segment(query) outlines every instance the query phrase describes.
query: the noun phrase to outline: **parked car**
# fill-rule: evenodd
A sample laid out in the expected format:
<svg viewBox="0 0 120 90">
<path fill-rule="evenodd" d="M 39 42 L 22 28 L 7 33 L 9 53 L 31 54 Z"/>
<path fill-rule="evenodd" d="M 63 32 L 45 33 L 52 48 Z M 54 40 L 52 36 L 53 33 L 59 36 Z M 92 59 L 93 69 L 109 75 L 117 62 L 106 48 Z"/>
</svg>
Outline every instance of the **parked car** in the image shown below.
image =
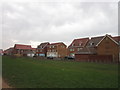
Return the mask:
<svg viewBox="0 0 120 90">
<path fill-rule="evenodd" d="M 47 57 L 47 59 L 53 59 L 53 57 Z"/>
<path fill-rule="evenodd" d="M 63 58 L 67 59 L 76 59 L 74 57 L 70 56 L 67 56 Z"/>
</svg>

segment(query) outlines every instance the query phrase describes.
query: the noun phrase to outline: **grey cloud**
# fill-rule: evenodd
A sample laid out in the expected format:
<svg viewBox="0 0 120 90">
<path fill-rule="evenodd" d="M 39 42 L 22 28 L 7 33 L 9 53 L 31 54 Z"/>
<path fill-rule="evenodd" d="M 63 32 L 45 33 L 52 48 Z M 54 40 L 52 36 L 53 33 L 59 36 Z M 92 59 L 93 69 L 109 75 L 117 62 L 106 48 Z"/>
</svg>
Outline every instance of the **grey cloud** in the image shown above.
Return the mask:
<svg viewBox="0 0 120 90">
<path fill-rule="evenodd" d="M 58 3 L 52 2 L 46 3 L 42 2 L 42 3 L 37 2 L 33 3 L 29 3 L 4 3 L 3 7 L 3 37 L 4 39 L 3 44 L 4 48 L 11 46 L 16 43 L 24 43 L 26 44 L 30 43 L 30 41 L 40 42 L 47 41 L 53 42 L 62 41 L 68 44 L 75 38 L 92 36 L 99 35 L 103 35 L 107 33 L 109 33 L 115 35 L 117 34 L 117 7 L 117 3 L 69 3 Z M 12 41 L 17 40 L 17 42 Z"/>
</svg>

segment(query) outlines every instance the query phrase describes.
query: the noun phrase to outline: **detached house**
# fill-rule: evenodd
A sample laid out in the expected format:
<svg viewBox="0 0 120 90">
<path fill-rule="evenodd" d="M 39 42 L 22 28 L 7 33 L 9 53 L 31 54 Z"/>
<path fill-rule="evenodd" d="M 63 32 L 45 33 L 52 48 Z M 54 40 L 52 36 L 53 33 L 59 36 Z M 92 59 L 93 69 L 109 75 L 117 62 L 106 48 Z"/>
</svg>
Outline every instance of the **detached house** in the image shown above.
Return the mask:
<svg viewBox="0 0 120 90">
<path fill-rule="evenodd" d="M 13 51 L 14 55 L 23 56 L 28 56 L 33 57 L 34 55 L 34 53 L 32 49 L 31 45 L 25 45 L 19 44 L 15 44 L 14 47 L 14 53 Z"/>
<path fill-rule="evenodd" d="M 111 35 L 107 35 L 107 33 L 105 36 L 97 37 L 92 37 L 87 44 L 86 47 L 85 47 L 79 51 L 76 55 L 76 59 L 80 58 L 78 59 L 80 60 L 84 59 L 87 60 L 110 60 L 114 62 L 118 62 L 119 52 L 119 46 L 118 42 L 116 42 Z"/>
<path fill-rule="evenodd" d="M 67 56 L 67 47 L 66 49 L 67 46 L 62 42 L 58 43 L 52 43 L 47 46 L 47 57 L 58 57 L 62 58 L 66 56 Z"/>
<path fill-rule="evenodd" d="M 80 39 L 74 39 L 70 45 L 68 47 L 68 56 L 74 57 L 75 56 L 75 52 L 76 53 L 83 49 L 86 45 L 89 40 L 89 38 L 82 38 Z"/>
<path fill-rule="evenodd" d="M 13 55 L 14 48 L 12 46 L 11 48 L 4 50 L 4 55 Z"/>
<path fill-rule="evenodd" d="M 49 42 L 45 42 L 47 43 L 41 43 L 41 44 L 37 46 L 37 53 L 36 51 L 37 56 L 41 56 L 46 57 L 47 55 L 47 47 L 49 44 Z"/>
</svg>

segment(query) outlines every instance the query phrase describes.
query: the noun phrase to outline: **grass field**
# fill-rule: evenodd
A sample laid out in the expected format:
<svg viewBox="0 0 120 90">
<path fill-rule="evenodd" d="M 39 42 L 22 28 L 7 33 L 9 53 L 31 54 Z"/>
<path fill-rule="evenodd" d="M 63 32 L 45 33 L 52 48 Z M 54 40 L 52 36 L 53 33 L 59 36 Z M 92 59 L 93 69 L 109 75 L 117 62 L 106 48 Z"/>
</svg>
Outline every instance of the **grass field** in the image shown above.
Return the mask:
<svg viewBox="0 0 120 90">
<path fill-rule="evenodd" d="M 18 88 L 117 88 L 118 86 L 118 68 L 117 64 L 108 64 L 92 63 L 65 61 L 61 61 L 43 60 L 39 60 L 31 58 L 24 58 L 26 57 L 18 58 L 14 58 L 6 56 L 4 56 L 2 60 L 3 78 L 5 78 L 11 86 Z"/>
</svg>

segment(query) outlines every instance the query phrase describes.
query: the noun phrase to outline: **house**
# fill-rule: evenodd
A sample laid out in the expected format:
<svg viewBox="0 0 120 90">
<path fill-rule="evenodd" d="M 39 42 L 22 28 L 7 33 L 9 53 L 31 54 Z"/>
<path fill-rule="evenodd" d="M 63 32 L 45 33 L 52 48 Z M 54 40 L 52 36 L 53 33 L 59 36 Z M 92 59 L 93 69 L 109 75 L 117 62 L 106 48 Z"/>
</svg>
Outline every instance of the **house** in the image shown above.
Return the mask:
<svg viewBox="0 0 120 90">
<path fill-rule="evenodd" d="M 86 47 L 81 50 L 77 53 L 76 52 L 76 57 L 78 57 L 82 59 L 84 58 L 82 57 L 89 57 L 84 59 L 89 60 L 90 58 L 98 60 L 99 59 L 110 60 L 114 62 L 118 62 L 118 60 L 119 54 L 118 56 L 119 50 L 119 46 L 118 42 L 115 42 L 117 41 L 113 39 L 111 35 L 107 35 L 107 34 L 104 36 L 96 37 L 92 37 L 87 44 Z M 81 57 L 78 56 L 81 55 Z"/>
<path fill-rule="evenodd" d="M 13 54 L 19 56 L 28 56 L 33 57 L 35 53 L 33 51 L 31 45 L 24 45 L 20 44 L 16 44 L 15 43 L 14 48 Z"/>
<path fill-rule="evenodd" d="M 9 48 L 3 51 L 4 55 L 13 55 L 13 52 L 14 48 L 12 47 L 10 48 Z"/>
<path fill-rule="evenodd" d="M 113 60 L 114 62 L 118 62 L 119 58 L 119 42 L 118 42 L 110 36 L 109 35 L 105 35 L 100 42 L 96 45 L 97 47 L 97 54 L 100 55 L 112 55 Z"/>
<path fill-rule="evenodd" d="M 82 38 L 78 39 L 74 39 L 70 45 L 68 47 L 68 56 L 70 56 L 74 57 L 76 55 L 74 54 L 80 51 L 80 50 L 84 48 L 89 40 L 89 38 Z"/>
<path fill-rule="evenodd" d="M 60 58 L 58 57 L 62 58 L 66 56 L 67 56 L 67 46 L 62 42 L 58 42 L 60 43 L 52 43 L 47 46 L 47 57 L 57 57 Z"/>
<path fill-rule="evenodd" d="M 37 46 L 37 53 L 36 51 L 37 56 L 41 56 L 46 57 L 47 55 L 47 46 L 51 43 L 47 42 L 44 42 L 46 43 L 41 43 L 41 44 Z"/>
<path fill-rule="evenodd" d="M 119 63 L 120 61 L 120 36 L 114 36 L 116 37 L 112 37 L 119 45 Z"/>
<path fill-rule="evenodd" d="M 3 49 L 0 49 L 0 56 L 4 55 L 3 54 Z"/>
</svg>

